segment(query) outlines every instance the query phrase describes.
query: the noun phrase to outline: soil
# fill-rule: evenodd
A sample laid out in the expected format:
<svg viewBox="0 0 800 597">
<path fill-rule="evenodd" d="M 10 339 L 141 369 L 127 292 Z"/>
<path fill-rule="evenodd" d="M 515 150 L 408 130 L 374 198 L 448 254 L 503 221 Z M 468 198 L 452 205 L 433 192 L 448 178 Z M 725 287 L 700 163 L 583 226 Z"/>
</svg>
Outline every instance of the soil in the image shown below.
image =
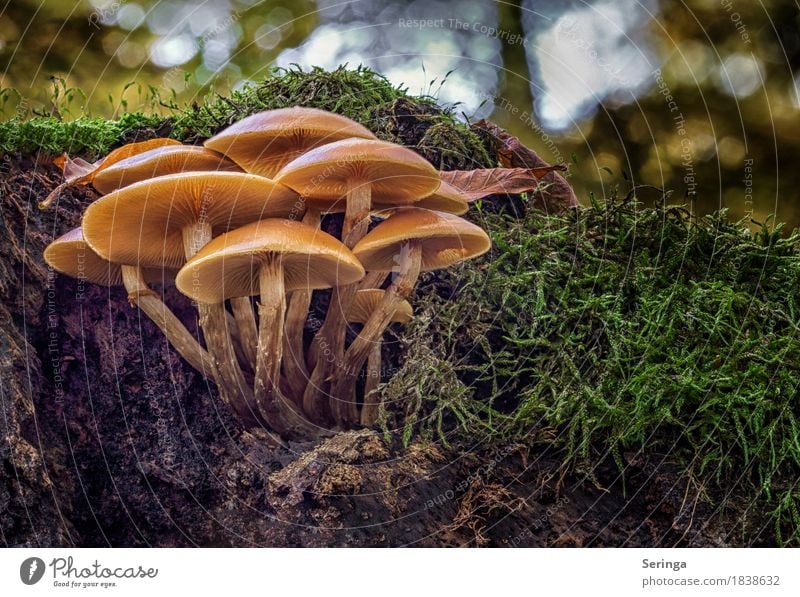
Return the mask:
<svg viewBox="0 0 800 597">
<path fill-rule="evenodd" d="M 561 473 L 559 455 L 541 444 L 502 446 L 438 446 L 416 442 L 404 449 L 369 430 L 341 433 L 318 443 L 295 443 L 286 448 L 272 446 L 265 436 L 242 430 L 207 383 L 172 351 L 155 327 L 128 304 L 123 290 L 99 287 L 52 274 L 42 260 L 42 249 L 55 237 L 78 224 L 80 211 L 96 197 L 90 188 L 65 191 L 54 208 L 41 212 L 36 204 L 60 182 L 60 174 L 48 159 L 17 156 L 3 162 L 0 204 L 0 363 L 0 536 L 6 546 L 683 546 L 720 544 L 701 505 L 687 508 L 675 473 L 633 465 L 627 469 L 624 485 L 612 465 L 595 471 L 592 479 Z M 195 312 L 180 294 L 168 287 L 165 297 L 190 329 L 196 329 Z"/>
</svg>

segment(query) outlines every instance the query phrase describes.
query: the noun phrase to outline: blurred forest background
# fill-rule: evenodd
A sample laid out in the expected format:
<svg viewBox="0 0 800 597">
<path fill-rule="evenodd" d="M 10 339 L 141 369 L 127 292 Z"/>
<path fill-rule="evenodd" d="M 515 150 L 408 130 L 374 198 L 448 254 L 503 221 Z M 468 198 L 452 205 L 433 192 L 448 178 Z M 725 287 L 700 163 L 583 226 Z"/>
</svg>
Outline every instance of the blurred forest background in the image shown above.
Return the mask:
<svg viewBox="0 0 800 597">
<path fill-rule="evenodd" d="M 583 202 L 637 185 L 653 185 L 638 192 L 643 200 L 658 201 L 660 189 L 671 190 L 670 203 L 685 204 L 700 214 L 726 206 L 734 217 L 764 222 L 770 214 L 793 227 L 800 225 L 800 168 L 795 163 L 800 141 L 800 9 L 794 0 L 582 0 L 463 1 L 407 0 L 210 0 L 202 3 L 179 0 L 4 0 L 0 14 L 0 84 L 4 120 L 51 112 L 53 88 L 80 88 L 60 116 L 74 119 L 84 114 L 113 116 L 121 110 L 163 110 L 148 87 L 185 105 L 201 96 L 254 83 L 274 66 L 370 66 L 413 93 L 430 93 L 469 120 L 487 117 L 512 131 L 548 161 L 571 164 L 571 180 Z"/>
</svg>

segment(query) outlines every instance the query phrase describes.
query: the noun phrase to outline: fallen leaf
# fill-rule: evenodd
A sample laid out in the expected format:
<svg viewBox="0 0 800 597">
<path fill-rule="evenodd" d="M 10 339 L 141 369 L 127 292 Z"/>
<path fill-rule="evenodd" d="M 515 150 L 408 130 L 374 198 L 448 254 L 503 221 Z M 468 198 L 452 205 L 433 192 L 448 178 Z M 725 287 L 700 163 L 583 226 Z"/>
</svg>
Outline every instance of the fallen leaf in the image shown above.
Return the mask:
<svg viewBox="0 0 800 597">
<path fill-rule="evenodd" d="M 472 125 L 472 127 L 487 134 L 494 148 L 501 166 L 508 168 L 516 168 L 533 169 L 547 167 L 547 163 L 531 149 L 522 144 L 519 139 L 497 125 L 487 120 L 481 120 Z M 564 177 L 557 173 L 555 169 L 542 177 L 541 181 L 548 184 L 541 184 L 533 197 L 533 204 L 545 210 L 562 210 L 578 206 L 578 201 L 574 191 Z"/>
<path fill-rule="evenodd" d="M 440 173 L 441 179 L 459 190 L 469 202 L 494 194 L 509 194 L 532 193 L 537 190 L 542 180 L 549 174 L 566 168 L 560 165 L 529 169 L 525 168 L 501 168 L 481 169 L 462 171 L 444 171 Z"/>
</svg>

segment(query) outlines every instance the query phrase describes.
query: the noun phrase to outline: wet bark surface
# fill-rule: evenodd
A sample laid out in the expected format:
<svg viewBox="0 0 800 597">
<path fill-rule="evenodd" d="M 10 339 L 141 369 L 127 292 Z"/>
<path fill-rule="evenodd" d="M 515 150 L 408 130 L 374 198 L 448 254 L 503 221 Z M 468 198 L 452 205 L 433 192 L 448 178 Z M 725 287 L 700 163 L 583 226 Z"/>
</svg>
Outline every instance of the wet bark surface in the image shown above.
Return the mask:
<svg viewBox="0 0 800 597">
<path fill-rule="evenodd" d="M 406 448 L 371 431 L 342 432 L 317 444 L 295 443 L 286 448 L 272 446 L 265 434 L 244 432 L 218 398 L 216 390 L 177 356 L 152 323 L 129 305 L 122 288 L 105 288 L 52 274 L 42 260 L 42 250 L 54 238 L 78 224 L 81 210 L 96 197 L 91 189 L 66 191 L 51 210 L 39 211 L 35 205 L 60 182 L 58 170 L 46 160 L 15 157 L 2 171 L 0 276 L 0 537 L 7 546 L 586 546 L 714 545 L 714 532 L 704 527 L 702 507 L 686 508 L 683 489 L 669 471 L 629 468 L 624 487 L 613 467 L 595 471 L 594 481 L 561 474 L 559 457 L 533 445 L 440 447 L 415 442 Z M 196 312 L 174 288 L 167 288 L 164 297 L 191 330 L 196 331 Z"/>
</svg>

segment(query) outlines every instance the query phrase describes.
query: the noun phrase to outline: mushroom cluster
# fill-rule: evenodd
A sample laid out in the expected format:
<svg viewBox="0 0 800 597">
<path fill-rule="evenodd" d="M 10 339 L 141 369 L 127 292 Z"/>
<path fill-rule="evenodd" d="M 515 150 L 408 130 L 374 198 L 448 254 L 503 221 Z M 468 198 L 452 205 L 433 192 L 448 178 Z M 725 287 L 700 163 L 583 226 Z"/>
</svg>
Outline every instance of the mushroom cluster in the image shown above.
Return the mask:
<svg viewBox="0 0 800 597">
<path fill-rule="evenodd" d="M 57 271 L 95 283 L 125 286 L 131 303 L 153 320 L 176 351 L 195 369 L 215 383 L 222 399 L 246 427 L 262 426 L 284 438 L 313 437 L 328 429 L 375 425 L 379 410 L 376 388 L 381 380 L 381 340 L 390 323 L 407 323 L 413 315 L 409 300 L 419 275 L 485 253 L 491 243 L 483 229 L 460 217 L 469 206 L 458 190 L 442 182 L 438 172 L 423 158 L 405 147 L 377 139 L 368 129 L 342 116 L 315 109 L 298 107 L 262 112 L 239 121 L 206 141 L 203 147 L 165 143 L 138 153 L 130 147 L 124 159 L 102 162 L 84 176 L 103 195 L 86 209 L 80 226 L 49 244 L 44 258 Z M 165 303 L 152 284 L 173 284 L 197 306 L 202 341 L 190 332 Z M 310 339 L 306 333 L 313 291 L 332 289 L 326 317 Z M 322 216 L 344 214 L 340 238 L 321 230 Z M 347 325 L 361 326 L 354 340 L 348 344 Z M 360 393 L 358 381 L 366 365 L 365 383 Z"/>
</svg>

